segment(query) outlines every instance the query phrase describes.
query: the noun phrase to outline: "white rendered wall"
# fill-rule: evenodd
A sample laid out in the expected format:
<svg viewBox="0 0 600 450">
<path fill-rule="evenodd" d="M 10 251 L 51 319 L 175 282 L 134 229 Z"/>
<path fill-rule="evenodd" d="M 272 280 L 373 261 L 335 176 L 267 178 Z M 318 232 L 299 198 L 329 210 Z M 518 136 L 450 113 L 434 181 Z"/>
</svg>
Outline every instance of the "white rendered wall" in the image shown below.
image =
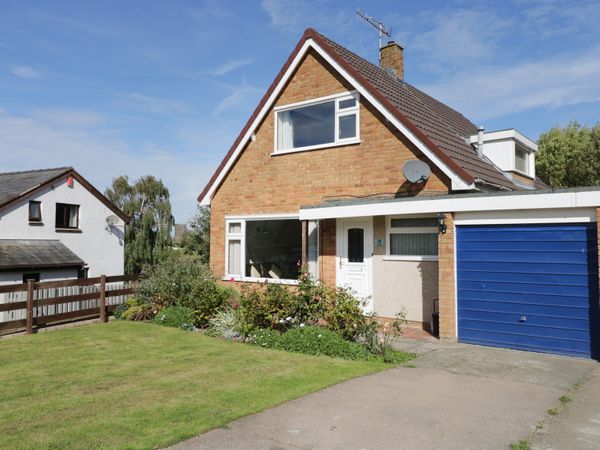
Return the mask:
<svg viewBox="0 0 600 450">
<path fill-rule="evenodd" d="M 77 269 L 57 269 L 59 270 L 43 269 L 38 270 L 32 269 L 28 270 L 13 272 L 0 272 L 0 285 L 22 283 L 23 279 L 22 278 L 24 273 L 40 273 L 40 281 L 47 281 L 69 279 L 75 279 L 78 275 Z M 0 298 L 1 300 L 1 293 Z"/>
<path fill-rule="evenodd" d="M 14 205 L 0 212 L 0 239 L 52 239 L 59 240 L 87 264 L 89 268 L 89 277 L 95 277 L 102 274 L 111 275 L 119 275 L 124 273 L 124 222 L 120 219 L 110 232 L 106 230 L 106 217 L 115 214 L 89 191 L 75 180 L 73 188 L 68 188 L 65 177 L 34 196 L 29 197 Z M 63 232 L 55 230 L 55 207 L 56 203 L 80 204 L 79 215 L 79 232 Z M 43 225 L 29 225 L 28 214 L 28 209 L 29 200 L 41 201 L 42 219 Z"/>
</svg>

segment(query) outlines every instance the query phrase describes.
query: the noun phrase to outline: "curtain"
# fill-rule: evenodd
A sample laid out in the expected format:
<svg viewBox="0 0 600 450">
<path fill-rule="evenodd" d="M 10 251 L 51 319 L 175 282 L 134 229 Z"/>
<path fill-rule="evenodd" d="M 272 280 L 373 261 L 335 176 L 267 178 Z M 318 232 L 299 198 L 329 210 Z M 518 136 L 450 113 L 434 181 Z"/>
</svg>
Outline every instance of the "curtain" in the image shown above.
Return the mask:
<svg viewBox="0 0 600 450">
<path fill-rule="evenodd" d="M 294 131 L 291 111 L 284 111 L 279 113 L 278 114 L 278 146 L 277 150 L 285 150 L 294 148 L 293 141 L 293 133 Z"/>
</svg>

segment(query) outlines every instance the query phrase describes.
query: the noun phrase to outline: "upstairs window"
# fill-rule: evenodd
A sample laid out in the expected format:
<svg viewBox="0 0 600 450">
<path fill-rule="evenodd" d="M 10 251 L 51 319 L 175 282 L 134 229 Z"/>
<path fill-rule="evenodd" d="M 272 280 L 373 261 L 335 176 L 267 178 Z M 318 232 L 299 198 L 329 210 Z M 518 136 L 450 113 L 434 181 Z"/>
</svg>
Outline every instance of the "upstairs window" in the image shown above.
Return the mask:
<svg viewBox="0 0 600 450">
<path fill-rule="evenodd" d="M 529 153 L 522 149 L 517 147 L 515 150 L 515 169 L 521 172 L 529 175 Z"/>
<path fill-rule="evenodd" d="M 276 152 L 281 152 L 321 148 L 333 145 L 342 145 L 357 142 L 359 138 L 359 103 L 357 94 L 345 94 L 335 97 L 276 108 Z"/>
<path fill-rule="evenodd" d="M 39 201 L 30 201 L 29 204 L 29 222 L 41 222 L 42 220 L 41 209 L 41 202 Z"/>
<path fill-rule="evenodd" d="M 56 203 L 56 219 L 55 224 L 56 228 L 69 229 L 77 229 L 79 224 L 78 225 L 79 211 L 79 205 Z"/>
</svg>

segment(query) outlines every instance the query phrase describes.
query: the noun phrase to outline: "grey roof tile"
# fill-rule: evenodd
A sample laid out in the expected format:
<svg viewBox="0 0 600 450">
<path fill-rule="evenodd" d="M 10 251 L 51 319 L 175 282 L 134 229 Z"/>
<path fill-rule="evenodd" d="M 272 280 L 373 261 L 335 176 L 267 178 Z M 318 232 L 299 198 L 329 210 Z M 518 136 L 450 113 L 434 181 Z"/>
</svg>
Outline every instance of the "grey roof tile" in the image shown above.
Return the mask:
<svg viewBox="0 0 600 450">
<path fill-rule="evenodd" d="M 0 173 L 0 205 L 7 203 L 58 176 L 71 170 L 73 167 L 63 167 L 59 168 L 14 172 Z"/>
<path fill-rule="evenodd" d="M 12 239 L 8 240 L 0 240 L 0 270 L 32 268 L 45 268 L 75 266 L 82 266 L 85 262 L 58 240 L 31 240 Z"/>
</svg>

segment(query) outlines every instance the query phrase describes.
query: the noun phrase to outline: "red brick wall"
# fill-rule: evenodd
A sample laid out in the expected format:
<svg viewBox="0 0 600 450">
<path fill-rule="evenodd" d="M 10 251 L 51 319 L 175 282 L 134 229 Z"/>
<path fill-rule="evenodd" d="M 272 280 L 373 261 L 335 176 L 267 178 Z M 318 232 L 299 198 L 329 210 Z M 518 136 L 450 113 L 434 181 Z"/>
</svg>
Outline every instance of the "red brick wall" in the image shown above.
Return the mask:
<svg viewBox="0 0 600 450">
<path fill-rule="evenodd" d="M 424 159 L 417 149 L 403 136 L 388 127 L 371 105 L 361 100 L 360 111 L 360 144 L 274 156 L 274 114 L 271 110 L 257 130 L 255 142 L 249 142 L 236 163 L 214 195 L 211 202 L 211 264 L 216 275 L 224 274 L 224 227 L 226 215 L 242 215 L 284 213 L 297 213 L 301 205 L 319 204 L 331 197 L 385 194 L 392 196 L 407 189 L 401 168 L 405 160 Z M 282 105 L 352 90 L 350 86 L 330 69 L 318 55 L 310 53 L 303 61 L 275 104 Z M 335 249 L 335 223 L 324 223 L 324 232 L 325 253 L 322 278 L 330 282 L 335 282 L 335 265 L 331 266 Z M 413 194 L 447 193 L 450 185 L 449 180 L 438 170 L 432 167 L 432 174 L 422 191 Z"/>
<path fill-rule="evenodd" d="M 456 340 L 456 320 L 455 307 L 456 303 L 455 292 L 455 255 L 454 250 L 455 230 L 452 213 L 445 213 L 447 229 L 445 234 L 440 233 L 439 238 L 439 306 L 440 338 Z"/>
</svg>

